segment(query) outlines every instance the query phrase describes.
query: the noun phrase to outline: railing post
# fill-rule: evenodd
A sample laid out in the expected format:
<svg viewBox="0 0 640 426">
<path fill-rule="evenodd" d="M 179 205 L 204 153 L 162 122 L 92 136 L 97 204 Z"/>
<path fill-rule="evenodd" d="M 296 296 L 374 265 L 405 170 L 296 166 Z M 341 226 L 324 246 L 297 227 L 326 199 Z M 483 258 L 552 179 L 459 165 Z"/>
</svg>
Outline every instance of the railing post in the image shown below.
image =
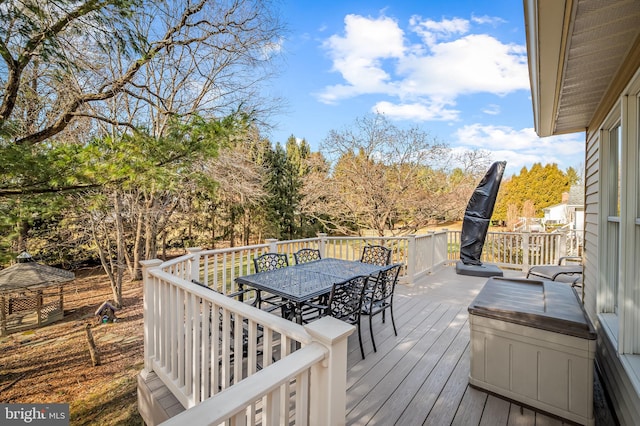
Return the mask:
<svg viewBox="0 0 640 426">
<path fill-rule="evenodd" d="M 416 237 L 415 233 L 407 236 L 408 241 L 407 248 L 407 271 L 406 269 L 407 284 L 413 284 L 416 268 L 417 250 Z"/>
<path fill-rule="evenodd" d="M 447 247 L 448 236 L 445 230 L 444 235 L 442 231 L 434 231 L 433 240 L 434 238 L 433 253 L 433 261 L 432 272 L 435 272 L 436 268 L 443 264 L 447 262 L 448 258 Z M 444 244 L 441 243 L 444 239 Z"/>
<path fill-rule="evenodd" d="M 436 231 L 427 231 L 430 236 L 430 241 L 431 249 L 430 251 L 431 257 L 429 260 L 429 265 L 428 269 L 430 273 L 433 273 L 435 269 L 436 249 Z"/>
<path fill-rule="evenodd" d="M 158 259 L 140 261 L 142 268 L 144 297 L 143 298 L 144 335 L 143 354 L 144 367 L 140 375 L 146 379 L 147 375 L 153 370 L 150 362 L 151 358 L 155 356 L 154 350 L 155 346 L 155 332 L 154 334 L 155 323 L 152 304 L 154 299 L 154 289 L 153 279 L 149 273 L 150 269 L 159 267 L 163 262 Z"/>
<path fill-rule="evenodd" d="M 454 235 L 453 231 L 449 231 L 446 227 L 441 230 L 446 234 L 445 241 L 446 239 L 445 245 L 446 243 L 445 254 L 445 260 L 446 262 L 454 260 L 453 255 L 453 253 L 450 253 L 450 247 L 453 245 L 451 244 L 455 234 Z"/>
<path fill-rule="evenodd" d="M 326 243 L 327 235 L 326 233 L 318 233 L 319 240 L 319 244 L 318 248 L 320 252 L 320 254 L 322 258 L 326 257 L 325 254 L 325 247 Z"/>
<path fill-rule="evenodd" d="M 346 413 L 347 343 L 348 336 L 355 332 L 355 327 L 332 317 L 324 317 L 305 326 L 305 330 L 312 336 L 313 340 L 325 346 L 329 351 L 327 357 L 320 363 L 312 367 L 311 372 L 310 404 L 309 425 L 332 426 L 345 425 Z"/>
<path fill-rule="evenodd" d="M 203 249 L 199 247 L 194 247 L 192 248 L 187 248 L 187 252 L 192 255 L 190 262 L 190 276 L 188 279 L 189 281 L 194 280 L 200 281 L 200 253 Z"/>
<path fill-rule="evenodd" d="M 566 232 L 558 233 L 559 242 L 558 240 L 557 246 L 558 248 L 556 258 L 554 261 L 556 262 L 563 256 L 567 256 L 569 255 L 569 251 L 567 248 L 567 242 L 569 234 L 572 231 L 564 231 Z"/>
<path fill-rule="evenodd" d="M 530 241 L 530 232 L 523 232 L 522 235 L 522 246 L 523 256 L 522 271 L 524 272 L 528 271 L 529 267 L 529 257 L 530 245 L 529 247 Z"/>
<path fill-rule="evenodd" d="M 268 245 L 269 243 L 269 252 L 273 253 L 277 253 L 277 245 L 278 239 L 266 239 L 265 241 Z"/>
</svg>

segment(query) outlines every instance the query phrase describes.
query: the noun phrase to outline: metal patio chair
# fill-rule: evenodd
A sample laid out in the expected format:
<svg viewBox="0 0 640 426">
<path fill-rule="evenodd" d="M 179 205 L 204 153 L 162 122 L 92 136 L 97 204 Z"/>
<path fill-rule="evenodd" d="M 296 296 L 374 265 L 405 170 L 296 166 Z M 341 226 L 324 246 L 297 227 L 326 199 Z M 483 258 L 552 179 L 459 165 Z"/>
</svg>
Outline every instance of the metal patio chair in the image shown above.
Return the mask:
<svg viewBox="0 0 640 426">
<path fill-rule="evenodd" d="M 285 254 L 269 252 L 261 255 L 253 259 L 255 271 L 256 273 L 274 270 L 287 267 L 289 266 L 288 255 Z M 266 303 L 268 306 L 264 310 L 271 312 L 279 308 L 281 309 L 281 314 L 283 318 L 290 318 L 293 316 L 294 310 L 287 299 L 271 294 L 263 295 L 261 291 L 256 290 L 258 300 L 257 307 L 263 309 L 261 304 Z"/>
<path fill-rule="evenodd" d="M 316 249 L 307 248 L 303 248 L 294 253 L 294 257 L 296 264 L 299 264 L 321 259 L 320 250 Z"/>
<path fill-rule="evenodd" d="M 288 255 L 284 254 L 276 253 L 266 253 L 254 258 L 255 273 L 273 270 L 289 266 Z"/>
<path fill-rule="evenodd" d="M 235 329 L 236 327 L 236 318 L 234 313 L 229 318 L 228 339 L 223 334 L 223 311 L 220 307 L 217 312 L 217 319 L 219 334 L 219 341 L 217 346 L 222 354 L 221 346 L 225 341 L 228 345 L 230 369 L 225 380 L 222 379 L 222 374 L 220 374 L 220 381 L 218 384 L 218 391 L 235 383 L 232 365 L 236 361 L 235 350 L 236 346 L 234 342 L 237 336 Z M 244 298 L 245 295 L 254 291 L 252 289 L 237 291 L 232 293 L 224 294 L 196 280 L 192 280 L 192 282 L 214 292 L 250 305 L 256 307 L 258 302 L 258 297 L 247 301 Z M 240 353 L 238 359 L 245 361 L 249 354 L 249 336 L 248 321 L 244 318 L 241 322 L 241 331 L 239 334 L 242 340 Z M 256 346 L 260 346 L 264 333 L 263 326 L 257 325 Z M 259 370 L 263 369 L 262 362 L 263 351 L 259 348 L 255 354 L 259 357 L 256 361 L 256 369 Z M 213 328 L 215 311 L 211 311 L 209 315 L 209 320 Z M 218 369 L 223 370 L 223 363 L 221 359 L 218 362 Z M 275 357 L 271 360 L 275 363 Z M 210 330 L 209 337 L 212 335 Z"/>
<path fill-rule="evenodd" d="M 384 266 L 390 264 L 392 250 L 381 245 L 368 245 L 363 248 L 363 250 L 360 261 L 364 263 L 375 264 L 375 265 Z"/>
<path fill-rule="evenodd" d="M 326 304 L 320 304 L 309 302 L 305 304 L 306 308 L 315 310 L 317 314 L 310 319 L 302 319 L 305 324 L 323 316 L 330 316 L 356 326 L 357 327 L 360 349 L 362 358 L 365 358 L 361 333 L 361 328 L 360 321 L 363 310 L 362 309 L 365 292 L 368 284 L 369 276 L 358 276 L 341 282 L 335 283 L 333 285 Z"/>
<path fill-rule="evenodd" d="M 395 335 L 397 336 L 397 331 L 393 314 L 393 300 L 394 292 L 398 279 L 401 264 L 394 264 L 380 271 L 375 280 L 370 280 L 370 286 L 365 292 L 362 307 L 362 315 L 369 315 L 369 326 L 374 352 L 377 352 L 372 325 L 372 320 L 375 315 L 382 314 L 382 322 L 385 323 L 385 312 L 389 310 Z"/>
<path fill-rule="evenodd" d="M 348 280 L 333 284 L 326 308 L 325 314 L 353 325 L 357 327 L 360 349 L 362 358 L 365 358 L 361 333 L 361 316 L 363 299 L 368 280 L 368 276 L 359 276 Z"/>
</svg>

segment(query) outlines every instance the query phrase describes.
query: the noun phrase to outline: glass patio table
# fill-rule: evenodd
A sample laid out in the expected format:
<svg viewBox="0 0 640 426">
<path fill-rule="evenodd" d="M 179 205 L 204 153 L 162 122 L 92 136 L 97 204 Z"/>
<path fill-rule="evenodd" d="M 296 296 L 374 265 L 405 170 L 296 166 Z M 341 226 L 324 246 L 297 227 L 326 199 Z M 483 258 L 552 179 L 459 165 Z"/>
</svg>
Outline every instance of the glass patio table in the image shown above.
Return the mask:
<svg viewBox="0 0 640 426">
<path fill-rule="evenodd" d="M 362 262 L 331 258 L 322 259 L 269 271 L 261 272 L 236 278 L 238 285 L 242 289 L 246 286 L 280 296 L 293 303 L 295 311 L 294 315 L 298 323 L 302 324 L 302 308 L 304 304 L 320 296 L 329 294 L 334 283 L 341 282 L 362 275 L 373 275 L 386 267 Z"/>
</svg>

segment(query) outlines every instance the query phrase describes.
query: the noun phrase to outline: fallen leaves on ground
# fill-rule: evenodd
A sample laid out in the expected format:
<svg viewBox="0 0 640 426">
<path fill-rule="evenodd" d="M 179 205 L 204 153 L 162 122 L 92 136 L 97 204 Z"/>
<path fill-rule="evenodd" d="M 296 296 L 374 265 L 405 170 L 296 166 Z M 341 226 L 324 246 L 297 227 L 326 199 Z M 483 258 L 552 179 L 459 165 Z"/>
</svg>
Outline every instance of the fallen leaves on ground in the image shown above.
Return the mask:
<svg viewBox="0 0 640 426">
<path fill-rule="evenodd" d="M 125 283 L 123 287 L 124 307 L 116 312 L 117 322 L 100 325 L 94 314 L 97 308 L 104 302 L 113 298 L 108 278 L 97 269 L 77 272 L 75 281 L 65 286 L 64 299 L 65 316 L 63 320 L 33 330 L 15 333 L 0 338 L 0 400 L 4 403 L 70 403 L 71 425 L 142 425 L 142 420 L 137 410 L 136 376 L 143 367 L 143 321 L 142 282 Z M 91 324 L 91 330 L 102 364 L 93 367 L 86 335 L 86 324 Z"/>
</svg>

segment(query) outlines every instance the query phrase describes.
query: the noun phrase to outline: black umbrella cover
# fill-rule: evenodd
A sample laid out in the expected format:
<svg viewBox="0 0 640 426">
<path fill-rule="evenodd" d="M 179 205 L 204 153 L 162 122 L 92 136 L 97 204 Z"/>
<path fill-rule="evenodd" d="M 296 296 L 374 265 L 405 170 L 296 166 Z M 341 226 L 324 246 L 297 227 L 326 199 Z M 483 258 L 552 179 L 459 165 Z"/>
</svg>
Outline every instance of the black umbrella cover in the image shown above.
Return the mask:
<svg viewBox="0 0 640 426">
<path fill-rule="evenodd" d="M 495 204 L 499 188 L 506 164 L 504 161 L 493 163 L 475 190 L 471 197 L 466 209 L 463 221 L 461 236 L 460 259 L 466 265 L 482 265 L 480 259 L 486 235 Z"/>
</svg>

